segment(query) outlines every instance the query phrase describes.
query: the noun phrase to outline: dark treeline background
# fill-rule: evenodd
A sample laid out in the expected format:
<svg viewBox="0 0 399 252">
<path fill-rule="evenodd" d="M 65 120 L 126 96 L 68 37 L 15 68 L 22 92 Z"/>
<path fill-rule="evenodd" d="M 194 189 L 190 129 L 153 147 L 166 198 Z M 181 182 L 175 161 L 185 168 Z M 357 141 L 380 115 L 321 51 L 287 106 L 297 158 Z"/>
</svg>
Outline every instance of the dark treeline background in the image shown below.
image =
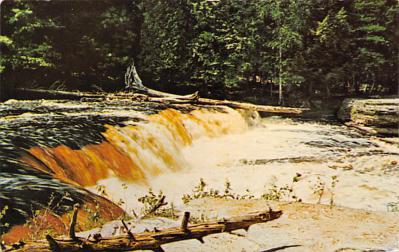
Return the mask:
<svg viewBox="0 0 399 252">
<path fill-rule="evenodd" d="M 144 84 L 157 89 L 180 93 L 200 90 L 202 95 L 220 98 L 238 95 L 244 97 L 256 93 L 275 101 L 278 96 L 278 84 L 282 84 L 284 97 L 299 97 L 382 94 L 396 94 L 398 90 L 399 9 L 397 0 L 189 0 L 50 0 L 44 1 L 6 0 L 1 3 L 1 56 L 0 60 L 1 88 L 3 95 L 14 87 L 20 87 L 92 91 L 114 91 L 124 89 L 124 72 L 133 59 Z"/>
</svg>

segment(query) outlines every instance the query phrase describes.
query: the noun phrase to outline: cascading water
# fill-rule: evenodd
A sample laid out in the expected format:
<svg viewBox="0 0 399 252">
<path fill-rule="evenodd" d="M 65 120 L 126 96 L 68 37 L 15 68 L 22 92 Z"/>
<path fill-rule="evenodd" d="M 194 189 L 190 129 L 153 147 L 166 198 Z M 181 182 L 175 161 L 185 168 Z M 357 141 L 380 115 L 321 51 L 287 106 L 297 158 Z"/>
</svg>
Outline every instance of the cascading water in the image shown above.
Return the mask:
<svg viewBox="0 0 399 252">
<path fill-rule="evenodd" d="M 239 134 L 226 134 L 216 139 L 202 138 L 195 140 L 192 145 L 185 147 L 181 154 L 186 158 L 188 170 L 181 170 L 176 173 L 164 173 L 150 180 L 146 187 L 127 183 L 122 187 L 123 182 L 117 179 L 106 179 L 98 182 L 109 189 L 108 194 L 115 201 L 121 200 L 126 203 L 124 209 L 137 211 L 141 206 L 136 199 L 146 194 L 150 186 L 156 193 L 161 190 L 169 202 L 173 202 L 175 208 L 183 212 L 186 207 L 182 201 L 183 194 L 190 194 L 201 178 L 206 182 L 206 190 L 217 190 L 223 194 L 225 187 L 225 181 L 229 181 L 234 194 L 245 195 L 258 198 L 274 189 L 279 192 L 279 188 L 292 188 L 291 196 L 296 196 L 296 198 L 289 197 L 286 189 L 280 192 L 280 201 L 290 201 L 301 200 L 308 203 L 334 204 L 340 206 L 386 212 L 391 202 L 397 202 L 399 195 L 399 172 L 399 146 L 386 143 L 380 139 L 364 136 L 346 127 L 332 123 L 305 122 L 273 117 L 262 119 L 259 125 Z M 300 176 L 293 184 L 293 179 L 299 172 Z"/>
<path fill-rule="evenodd" d="M 279 118 L 268 118 L 260 120 L 256 113 L 235 110 L 224 107 L 194 107 L 164 106 L 148 103 L 136 103 L 118 100 L 101 102 L 43 101 L 10 101 L 0 105 L 0 209 L 8 206 L 5 218 L 0 218 L 2 231 L 7 231 L 11 241 L 15 241 L 31 231 L 22 224 L 30 219 L 36 210 L 49 208 L 55 211 L 44 216 L 51 225 L 59 228 L 59 233 L 65 233 L 73 204 L 80 203 L 79 224 L 83 229 L 95 210 L 107 221 L 141 207 L 136 199 L 147 193 L 150 187 L 155 191 L 162 190 L 167 197 L 167 201 L 175 203 L 177 210 L 183 210 L 182 195 L 191 191 L 202 177 L 209 187 L 223 192 L 223 185 L 226 180 L 230 181 L 235 193 L 243 195 L 249 190 L 251 195 L 258 197 L 269 190 L 271 185 L 279 187 L 292 184 L 293 194 L 305 202 L 330 204 L 331 200 L 338 206 L 380 211 L 386 211 L 389 204 L 398 198 L 399 147 L 374 138 L 366 137 L 339 125 L 310 122 L 300 122 Z M 301 174 L 300 180 L 293 184 L 292 179 L 297 173 Z M 332 177 L 337 177 L 338 183 L 332 187 Z M 14 225 L 11 230 L 4 226 L 5 222 Z M 319 189 L 323 187 L 323 195 L 317 195 Z M 248 131 L 249 125 L 257 125 Z"/>
<path fill-rule="evenodd" d="M 203 108 L 168 108 L 158 105 L 125 101 L 98 103 L 81 103 L 60 101 L 56 102 L 40 101 L 11 101 L 0 105 L 0 138 L 1 176 L 0 206 L 9 208 L 1 222 L 13 225 L 22 224 L 31 217 L 37 209 L 52 208 L 62 223 L 65 218 L 61 215 L 69 211 L 74 203 L 87 204 L 93 209 L 99 202 L 105 206 L 100 214 L 111 217 L 122 214 L 122 210 L 109 201 L 83 188 L 93 188 L 100 181 L 109 179 L 140 186 L 146 186 L 151 179 L 162 174 L 178 171 L 187 168 L 187 162 L 182 154 L 183 148 L 190 145 L 193 140 L 203 137 L 215 137 L 225 134 L 243 132 L 249 125 L 238 111 L 224 107 Z M 48 207 L 49 202 L 57 202 Z M 80 218 L 84 223 L 84 214 Z"/>
<path fill-rule="evenodd" d="M 105 124 L 105 132 L 100 132 L 104 139 L 99 143 L 86 145 L 77 150 L 63 144 L 54 147 L 36 146 L 27 149 L 28 154 L 20 157 L 21 161 L 41 171 L 52 174 L 57 178 L 66 181 L 71 181 L 85 187 L 94 185 L 101 179 L 112 177 L 117 177 L 127 181 L 145 184 L 148 178 L 162 173 L 179 170 L 187 166 L 180 152 L 183 147 L 189 145 L 193 140 L 202 136 L 214 137 L 220 135 L 245 130 L 247 126 L 246 122 L 237 111 L 226 108 L 223 113 L 206 110 L 200 110 L 185 114 L 173 109 L 166 109 L 156 114 L 143 117 L 144 122 L 124 121 L 124 125 L 113 125 Z"/>
</svg>

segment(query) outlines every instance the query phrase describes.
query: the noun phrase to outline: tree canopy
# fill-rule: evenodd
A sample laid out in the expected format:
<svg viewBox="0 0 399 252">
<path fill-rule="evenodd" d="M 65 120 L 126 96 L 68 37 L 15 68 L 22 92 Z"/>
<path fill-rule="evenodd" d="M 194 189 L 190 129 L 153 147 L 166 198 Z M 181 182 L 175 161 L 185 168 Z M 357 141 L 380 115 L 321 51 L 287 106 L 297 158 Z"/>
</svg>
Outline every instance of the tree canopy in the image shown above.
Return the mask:
<svg viewBox="0 0 399 252">
<path fill-rule="evenodd" d="M 165 90 L 200 90 L 202 94 L 221 98 L 230 90 L 243 90 L 255 86 L 273 91 L 279 82 L 285 91 L 294 90 L 308 96 L 318 95 L 357 94 L 395 94 L 398 90 L 399 9 L 397 0 L 347 0 L 343 1 L 327 0 L 255 0 L 251 1 L 233 0 L 117 0 L 80 1 L 54 0 L 47 1 L 4 0 L 1 7 L 0 65 L 2 90 L 12 87 L 39 87 L 57 89 L 114 91 L 123 88 L 124 72 L 133 59 L 145 85 Z"/>
</svg>

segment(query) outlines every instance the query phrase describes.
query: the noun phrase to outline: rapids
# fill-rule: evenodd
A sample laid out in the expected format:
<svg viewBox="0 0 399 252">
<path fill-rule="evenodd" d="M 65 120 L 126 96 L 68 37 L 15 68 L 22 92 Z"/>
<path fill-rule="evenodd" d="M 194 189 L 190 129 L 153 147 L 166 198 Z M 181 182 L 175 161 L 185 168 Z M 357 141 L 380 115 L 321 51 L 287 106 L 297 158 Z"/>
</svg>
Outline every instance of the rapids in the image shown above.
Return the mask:
<svg viewBox="0 0 399 252">
<path fill-rule="evenodd" d="M 223 192 L 226 179 L 230 182 L 234 193 L 242 195 L 249 194 L 258 197 L 271 189 L 274 184 L 276 188 L 288 186 L 294 188 L 290 196 L 295 195 L 304 202 L 330 204 L 332 200 L 335 205 L 387 212 L 390 203 L 399 201 L 399 147 L 374 138 L 364 136 L 346 127 L 333 123 L 310 122 L 273 117 L 260 119 L 258 113 L 233 110 L 226 107 L 186 107 L 133 102 L 128 100 L 97 102 L 55 101 L 10 101 L 0 104 L 0 210 L 5 206 L 9 208 L 1 222 L 13 225 L 23 224 L 36 210 L 51 208 L 63 224 L 69 219 L 62 215 L 70 211 L 75 203 L 86 204 L 94 211 L 100 201 L 102 214 L 111 219 L 122 214 L 123 210 L 130 214 L 139 211 L 142 206 L 138 201 L 151 188 L 156 192 L 162 190 L 168 202 L 173 202 L 177 210 L 185 210 L 181 198 L 195 187 L 201 178 L 206 182 L 208 189 L 213 188 Z M 83 223 L 88 216 L 81 214 L 80 219 Z M 285 195 L 280 200 L 293 200 Z M 293 183 L 293 177 L 299 175 L 298 181 Z M 322 187 L 322 195 L 317 194 Z"/>
<path fill-rule="evenodd" d="M 11 225 L 22 224 L 38 210 L 49 208 L 64 222 L 62 214 L 70 211 L 74 203 L 89 204 L 92 212 L 98 203 L 102 201 L 101 211 L 111 210 L 111 213 L 101 213 L 110 217 L 115 208 L 119 208 L 116 217 L 123 210 L 110 203 L 106 204 L 102 196 L 91 193 L 85 189 L 98 185 L 101 180 L 117 178 L 121 182 L 145 187 L 155 178 L 161 174 L 166 174 L 189 168 L 187 161 L 182 153 L 183 149 L 197 139 L 204 137 L 211 138 L 226 134 L 244 132 L 249 126 L 243 115 L 237 111 L 226 107 L 189 107 L 161 106 L 157 104 L 132 102 L 127 100 L 100 102 L 52 101 L 10 101 L 0 104 L 0 209 L 8 208 L 4 217 L 0 221 Z"/>
<path fill-rule="evenodd" d="M 378 211 L 388 211 L 390 203 L 399 201 L 399 146 L 387 143 L 376 138 L 366 137 L 347 127 L 332 123 L 295 121 L 278 117 L 269 117 L 261 120 L 257 126 L 243 132 L 237 132 L 215 138 L 204 137 L 194 140 L 192 144 L 183 149 L 182 154 L 187 163 L 187 168 L 171 173 L 164 173 L 150 180 L 148 185 L 144 187 L 134 184 L 128 184 L 126 189 L 118 179 L 109 179 L 98 182 L 107 188 L 110 196 L 113 200 L 120 199 L 126 202 L 125 209 L 137 211 L 140 207 L 137 201 L 138 197 L 145 195 L 150 186 L 156 193 L 160 190 L 167 196 L 167 200 L 173 202 L 178 209 L 185 210 L 181 199 L 183 195 L 191 192 L 201 178 L 206 182 L 208 190 L 213 188 L 223 192 L 226 179 L 230 182 L 234 193 L 242 195 L 249 194 L 258 197 L 269 190 L 274 184 L 278 187 L 290 186 L 297 173 L 301 174 L 299 181 L 293 184 L 293 193 L 304 202 L 317 203 L 319 196 L 316 191 L 321 187 L 325 188 L 320 203 L 329 205 L 332 198 L 335 205 L 347 207 Z M 334 187 L 333 180 L 335 175 L 338 181 Z M 292 200 L 284 196 L 281 200 Z"/>
</svg>

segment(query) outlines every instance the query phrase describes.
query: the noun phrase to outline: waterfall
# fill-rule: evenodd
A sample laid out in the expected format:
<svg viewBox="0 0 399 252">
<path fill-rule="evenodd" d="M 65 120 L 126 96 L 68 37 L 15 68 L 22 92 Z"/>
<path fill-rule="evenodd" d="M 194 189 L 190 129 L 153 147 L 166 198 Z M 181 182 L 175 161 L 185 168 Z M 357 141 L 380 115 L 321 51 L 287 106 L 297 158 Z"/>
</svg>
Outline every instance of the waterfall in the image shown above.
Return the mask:
<svg viewBox="0 0 399 252">
<path fill-rule="evenodd" d="M 150 178 L 160 174 L 184 169 L 187 165 L 181 153 L 182 148 L 191 144 L 193 140 L 203 137 L 215 137 L 225 134 L 243 132 L 248 127 L 246 122 L 239 112 L 226 108 L 224 112 L 213 111 L 204 109 L 196 110 L 186 114 L 173 109 L 166 109 L 156 114 L 147 116 L 146 121 L 124 126 L 114 125 L 105 125 L 106 131 L 101 133 L 104 139 L 101 143 L 87 145 L 75 150 L 65 145 L 61 145 L 51 148 L 43 146 L 36 146 L 29 148 L 28 154 L 20 157 L 21 161 L 32 167 L 43 172 L 52 174 L 56 178 L 66 182 L 74 183 L 85 187 L 95 185 L 99 180 L 111 177 L 117 177 L 123 180 L 143 184 Z"/>
<path fill-rule="evenodd" d="M 225 107 L 199 107 L 191 109 L 176 107 L 172 108 L 151 104 L 127 101 L 85 102 L 63 101 L 9 101 L 0 105 L 0 193 L 0 208 L 8 207 L 5 217 L 0 220 L 1 225 L 8 223 L 15 227 L 10 231 L 15 238 L 21 233 L 29 233 L 24 225 L 24 231 L 12 232 L 29 220 L 37 210 L 50 208 L 54 214 L 44 218 L 58 221 L 58 226 L 64 226 L 74 203 L 81 203 L 88 213 L 80 215 L 81 222 L 85 222 L 90 214 L 101 205 L 101 215 L 111 219 L 123 214 L 123 210 L 111 202 L 112 198 L 106 199 L 92 190 L 101 180 L 114 179 L 121 183 L 146 187 L 150 181 L 160 175 L 190 169 L 182 151 L 196 140 L 202 138 L 212 138 L 228 134 L 245 132 L 256 116 Z M 0 233 L 10 229 L 5 227 Z"/>
</svg>

